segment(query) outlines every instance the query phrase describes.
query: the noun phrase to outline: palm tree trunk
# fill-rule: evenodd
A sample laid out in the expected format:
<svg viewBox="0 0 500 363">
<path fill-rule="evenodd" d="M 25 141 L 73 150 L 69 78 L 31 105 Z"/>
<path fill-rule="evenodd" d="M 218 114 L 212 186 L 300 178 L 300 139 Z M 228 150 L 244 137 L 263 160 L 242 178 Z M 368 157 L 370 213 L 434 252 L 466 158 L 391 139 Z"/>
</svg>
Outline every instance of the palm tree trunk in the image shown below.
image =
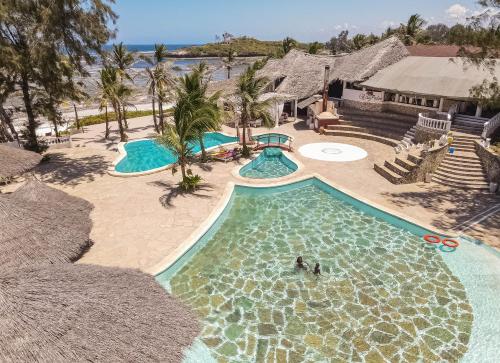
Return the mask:
<svg viewBox="0 0 500 363">
<path fill-rule="evenodd" d="M 227 66 L 227 75 L 228 81 L 231 77 L 231 66 Z"/>
<path fill-rule="evenodd" d="M 21 77 L 21 87 L 23 95 L 23 99 L 25 107 L 28 120 L 27 129 L 28 146 L 31 150 L 36 151 L 40 151 L 40 147 L 38 141 L 36 133 L 37 124 L 33 110 L 32 101 L 29 89 L 29 83 L 28 78 L 24 73 Z"/>
<path fill-rule="evenodd" d="M 201 149 L 201 162 L 204 163 L 208 160 L 207 155 L 204 143 L 203 136 L 205 135 L 201 134 L 203 135 L 199 136 L 199 141 Z"/>
<path fill-rule="evenodd" d="M 181 170 L 182 178 L 183 181 L 185 181 L 186 177 L 186 172 L 185 159 L 183 156 L 179 158 L 179 162 Z"/>
<path fill-rule="evenodd" d="M 119 127 L 120 137 L 120 141 L 122 142 L 126 142 L 128 138 L 125 132 L 122 121 L 121 105 L 117 104 L 115 107 L 115 112 L 117 116 L 118 125 Z"/>
<path fill-rule="evenodd" d="M 109 139 L 110 130 L 109 129 L 109 123 L 108 108 L 106 104 L 105 109 L 105 138 L 106 140 Z"/>
<path fill-rule="evenodd" d="M 1 123 L 0 121 L 0 142 L 10 142 L 14 141 L 14 139 L 10 133 L 6 124 L 2 121 Z"/>
<path fill-rule="evenodd" d="M 159 133 L 159 129 L 158 127 L 156 114 L 155 105 L 155 91 L 153 87 L 152 96 L 152 103 L 153 117 L 154 127 L 156 132 Z"/>
<path fill-rule="evenodd" d="M 164 133 L 164 122 L 163 107 L 161 99 L 158 100 L 159 116 L 159 123 L 160 131 L 163 136 Z"/>
<path fill-rule="evenodd" d="M 126 109 L 124 104 L 123 107 L 122 118 L 123 120 L 125 129 L 128 130 L 128 128 L 129 128 L 127 119 L 126 114 Z"/>
<path fill-rule="evenodd" d="M 10 134 L 13 139 L 15 139 L 19 142 L 19 138 L 18 134 L 13 125 L 12 120 L 8 112 L 4 109 L 3 105 L 0 104 L 0 120 L 6 125 L 6 129 L 10 130 Z"/>
<path fill-rule="evenodd" d="M 242 132 L 243 144 L 242 142 L 243 147 L 242 154 L 244 157 L 248 157 L 250 154 L 249 147 L 248 149 L 246 137 L 247 129 L 247 124 L 246 120 L 242 119 Z"/>
<path fill-rule="evenodd" d="M 59 137 L 59 133 L 58 126 L 57 118 L 54 118 L 52 121 L 54 126 L 55 136 L 58 137 Z"/>
</svg>

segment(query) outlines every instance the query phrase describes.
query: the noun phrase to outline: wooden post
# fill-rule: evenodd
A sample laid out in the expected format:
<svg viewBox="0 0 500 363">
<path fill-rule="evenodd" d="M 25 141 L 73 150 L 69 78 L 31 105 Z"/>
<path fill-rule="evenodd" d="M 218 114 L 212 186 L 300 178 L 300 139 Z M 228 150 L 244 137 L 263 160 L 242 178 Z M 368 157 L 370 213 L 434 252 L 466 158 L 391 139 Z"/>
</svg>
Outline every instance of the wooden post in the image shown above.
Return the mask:
<svg viewBox="0 0 500 363">
<path fill-rule="evenodd" d="M 80 127 L 78 115 L 76 106 L 73 102 L 75 117 L 75 121 L 77 128 L 77 130 L 80 130 Z M 84 129 L 82 127 L 82 133 L 84 133 Z"/>
<path fill-rule="evenodd" d="M 325 67 L 324 79 L 323 96 L 323 112 L 325 112 L 327 111 L 328 103 L 328 93 L 329 75 L 330 67 L 331 66 L 327 65 Z"/>
</svg>

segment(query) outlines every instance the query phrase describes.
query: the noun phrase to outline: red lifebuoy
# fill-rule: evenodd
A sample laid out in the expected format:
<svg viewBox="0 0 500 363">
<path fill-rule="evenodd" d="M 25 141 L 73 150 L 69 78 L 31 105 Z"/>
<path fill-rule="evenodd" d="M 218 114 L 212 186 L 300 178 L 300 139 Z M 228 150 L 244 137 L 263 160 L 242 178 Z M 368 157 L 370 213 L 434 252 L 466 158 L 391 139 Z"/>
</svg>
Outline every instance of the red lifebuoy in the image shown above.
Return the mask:
<svg viewBox="0 0 500 363">
<path fill-rule="evenodd" d="M 439 236 L 431 235 L 424 235 L 423 238 L 427 243 L 436 244 L 437 244 L 441 242 L 441 240 Z"/>
<path fill-rule="evenodd" d="M 444 239 L 442 242 L 442 244 L 448 247 L 453 248 L 457 248 L 459 246 L 459 242 L 455 240 L 451 239 Z"/>
</svg>

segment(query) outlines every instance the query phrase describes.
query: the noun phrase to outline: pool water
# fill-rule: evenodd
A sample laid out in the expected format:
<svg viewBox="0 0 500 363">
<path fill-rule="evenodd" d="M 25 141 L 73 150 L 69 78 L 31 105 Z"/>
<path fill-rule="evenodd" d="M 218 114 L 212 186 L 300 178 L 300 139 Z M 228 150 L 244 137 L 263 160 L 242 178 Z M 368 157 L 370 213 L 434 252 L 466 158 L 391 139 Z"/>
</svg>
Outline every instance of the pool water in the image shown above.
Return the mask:
<svg viewBox="0 0 500 363">
<path fill-rule="evenodd" d="M 424 243 L 421 238 L 428 231 L 355 200 L 316 179 L 273 188 L 253 188 L 237 186 L 226 209 L 212 227 L 192 249 L 157 278 L 163 286 L 194 309 L 202 322 L 203 329 L 200 338 L 213 359 L 222 362 L 243 362 L 266 361 L 277 362 L 384 361 L 458 361 L 468 351 L 474 317 L 468 293 L 461 281 L 450 269 L 444 259 L 459 259 L 452 270 L 456 271 L 478 256 L 464 247 L 464 253 L 444 253 Z M 488 331 L 474 329 L 474 334 L 490 344 L 490 358 L 496 353 L 495 329 L 490 327 L 500 314 L 489 301 L 498 291 L 498 261 L 495 256 L 492 266 L 497 270 L 470 277 L 469 285 L 483 293 L 478 300 L 485 311 L 477 323 L 490 326 Z M 300 254 L 310 267 L 319 261 L 322 271 L 321 277 L 294 268 L 294 262 Z M 481 356 L 487 352 L 481 341 L 474 343 L 474 354 Z M 205 357 L 200 357 L 196 361 L 210 361 Z M 475 361 L 486 361 L 484 356 Z M 477 283 L 481 278 L 485 286 Z"/>
<path fill-rule="evenodd" d="M 126 143 L 124 147 L 127 154 L 115 167 L 115 171 L 122 173 L 131 173 L 147 171 L 163 167 L 176 162 L 177 158 L 172 152 L 163 146 L 158 144 L 153 140 L 144 140 L 134 141 Z M 239 140 L 235 137 L 231 137 L 217 132 L 212 132 L 204 134 L 204 144 L 206 149 L 229 143 L 233 143 Z M 200 144 L 197 142 L 192 144 L 193 152 L 197 153 L 201 151 Z"/>
<path fill-rule="evenodd" d="M 258 157 L 240 169 L 240 175 L 244 177 L 255 179 L 264 179 L 284 177 L 293 173 L 298 169 L 297 165 L 283 154 L 283 152 L 278 148 L 265 148 Z"/>
</svg>

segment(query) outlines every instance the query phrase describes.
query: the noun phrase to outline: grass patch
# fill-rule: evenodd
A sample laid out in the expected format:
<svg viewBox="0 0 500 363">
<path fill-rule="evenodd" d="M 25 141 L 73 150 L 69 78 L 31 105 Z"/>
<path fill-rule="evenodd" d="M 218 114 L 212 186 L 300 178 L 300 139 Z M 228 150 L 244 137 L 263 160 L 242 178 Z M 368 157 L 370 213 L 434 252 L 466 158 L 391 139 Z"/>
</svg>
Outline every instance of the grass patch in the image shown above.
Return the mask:
<svg viewBox="0 0 500 363">
<path fill-rule="evenodd" d="M 88 126 L 98 124 L 105 123 L 105 113 L 101 113 L 101 114 L 82 117 L 79 121 L 80 126 Z M 148 116 L 153 114 L 153 110 L 147 110 L 143 111 L 127 111 L 126 113 L 127 119 L 139 117 Z M 108 112 L 108 117 L 110 122 L 116 121 L 116 114 L 113 112 Z"/>
</svg>

